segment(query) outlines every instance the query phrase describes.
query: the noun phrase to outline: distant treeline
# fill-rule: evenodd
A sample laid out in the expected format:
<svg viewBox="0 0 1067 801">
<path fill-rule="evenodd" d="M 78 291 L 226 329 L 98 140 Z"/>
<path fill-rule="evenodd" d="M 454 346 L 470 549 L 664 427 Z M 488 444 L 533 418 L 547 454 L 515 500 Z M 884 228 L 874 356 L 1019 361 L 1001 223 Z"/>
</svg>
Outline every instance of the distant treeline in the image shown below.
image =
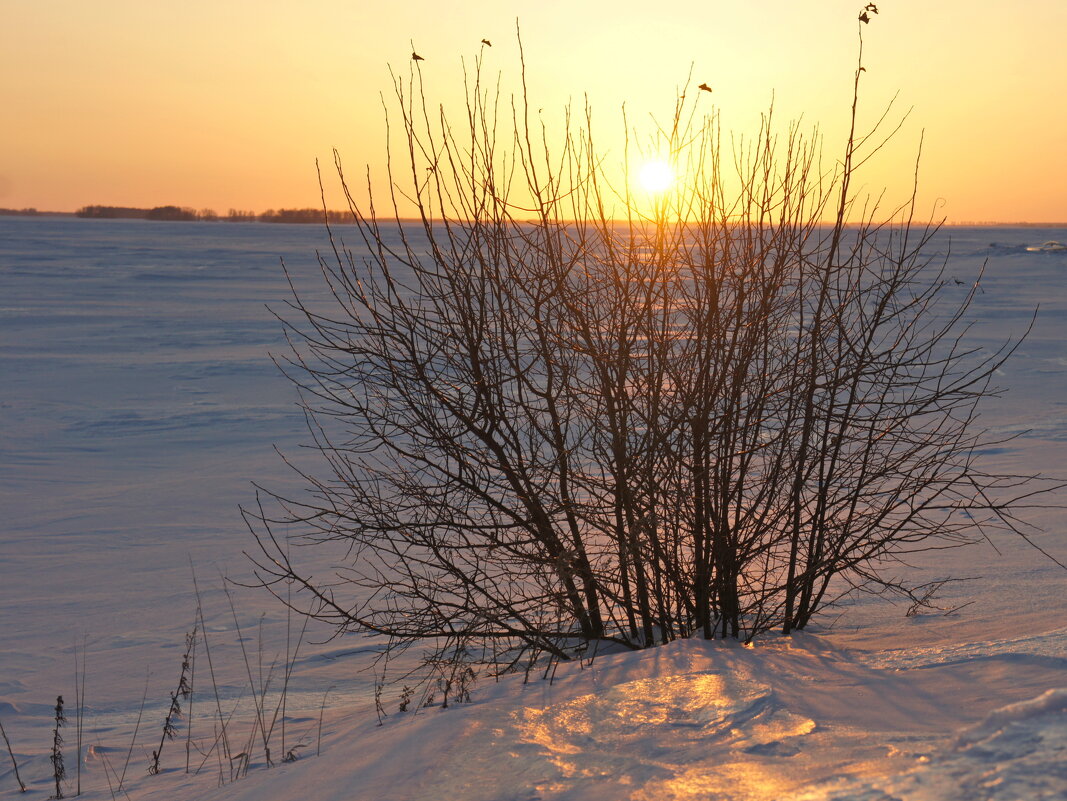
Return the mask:
<svg viewBox="0 0 1067 801">
<path fill-rule="evenodd" d="M 324 222 L 324 210 L 312 208 L 267 210 L 261 213 L 231 209 L 224 216 L 211 209 L 195 209 L 170 205 L 147 208 L 91 205 L 82 207 L 75 213 L 77 217 L 101 219 L 140 219 L 162 221 L 261 222 L 303 224 Z M 340 223 L 352 221 L 351 213 L 331 210 L 326 213 L 330 222 Z"/>
<path fill-rule="evenodd" d="M 40 211 L 33 207 L 19 209 L 5 208 L 0 207 L 0 216 L 70 216 L 69 212 L 62 212 Z"/>
</svg>

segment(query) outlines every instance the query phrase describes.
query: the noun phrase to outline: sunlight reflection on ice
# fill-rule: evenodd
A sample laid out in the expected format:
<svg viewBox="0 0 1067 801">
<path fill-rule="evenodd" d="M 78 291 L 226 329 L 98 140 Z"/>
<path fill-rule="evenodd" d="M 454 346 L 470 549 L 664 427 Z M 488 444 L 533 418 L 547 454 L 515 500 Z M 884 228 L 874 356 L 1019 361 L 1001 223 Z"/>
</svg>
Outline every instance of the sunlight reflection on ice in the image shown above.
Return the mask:
<svg viewBox="0 0 1067 801">
<path fill-rule="evenodd" d="M 784 741 L 813 732 L 815 722 L 782 709 L 768 685 L 715 672 L 697 672 L 622 683 L 602 693 L 584 695 L 539 709 L 528 707 L 515 714 L 523 740 L 540 746 L 565 782 L 610 777 L 635 787 L 633 798 L 715 798 L 713 788 L 725 781 L 752 784 L 752 798 L 773 798 L 777 792 L 752 771 L 751 755 L 787 757 L 798 753 L 798 748 Z M 730 775 L 746 756 L 749 761 L 743 777 Z M 656 786 L 654 796 L 639 788 Z"/>
</svg>

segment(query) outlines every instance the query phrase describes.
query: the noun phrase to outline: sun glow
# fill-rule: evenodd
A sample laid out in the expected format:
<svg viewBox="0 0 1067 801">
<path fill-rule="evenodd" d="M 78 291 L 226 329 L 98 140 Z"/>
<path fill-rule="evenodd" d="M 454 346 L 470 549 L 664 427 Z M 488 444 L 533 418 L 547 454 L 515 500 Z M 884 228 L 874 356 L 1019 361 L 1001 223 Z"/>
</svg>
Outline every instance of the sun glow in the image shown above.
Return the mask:
<svg viewBox="0 0 1067 801">
<path fill-rule="evenodd" d="M 651 161 L 644 164 L 639 173 L 638 179 L 641 187 L 650 193 L 661 193 L 670 188 L 675 183 L 675 173 L 669 164 L 663 161 Z"/>
</svg>

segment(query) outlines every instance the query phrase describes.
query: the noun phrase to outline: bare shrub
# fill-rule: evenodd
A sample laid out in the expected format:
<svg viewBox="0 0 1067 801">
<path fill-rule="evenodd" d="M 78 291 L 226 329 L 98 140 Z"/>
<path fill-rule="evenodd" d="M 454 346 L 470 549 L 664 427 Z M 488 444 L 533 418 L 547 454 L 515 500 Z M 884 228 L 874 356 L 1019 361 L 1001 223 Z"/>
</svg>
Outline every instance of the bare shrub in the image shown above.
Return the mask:
<svg viewBox="0 0 1067 801">
<path fill-rule="evenodd" d="M 819 139 L 794 124 L 779 132 L 768 113 L 757 133 L 725 148 L 719 118 L 698 110 L 704 94 L 686 87 L 670 124 L 657 130 L 642 149 L 668 158 L 680 180 L 651 203 L 612 176 L 595 144 L 590 115 L 550 135 L 522 88 L 510 101 L 475 68 L 469 79 L 462 121 L 435 112 L 424 97 L 420 64 L 394 81 L 401 151 L 390 154 L 391 212 L 413 202 L 420 224 L 395 223 L 347 195 L 361 245 L 354 249 L 331 230 L 332 252 L 319 259 L 328 302 L 306 302 L 298 291 L 283 319 L 293 347 L 280 366 L 302 394 L 320 468 L 301 472 L 308 491 L 299 498 L 263 492 L 245 517 L 261 548 L 255 568 L 262 584 L 306 613 L 344 630 L 386 636 L 397 647 L 423 643 L 428 665 L 480 663 L 506 671 L 540 654 L 567 660 L 593 640 L 640 648 L 695 634 L 749 639 L 763 631 L 804 629 L 824 605 L 856 587 L 908 590 L 887 567 L 906 553 L 969 543 L 998 530 L 1026 533 L 1015 515 L 1048 487 L 1030 477 L 986 472 L 977 455 L 994 438 L 976 424 L 979 404 L 998 391 L 992 377 L 1018 343 L 990 352 L 966 343 L 967 316 L 977 285 L 962 297 L 946 292 L 943 267 L 923 254 L 938 226 L 915 223 L 915 199 L 887 211 L 853 194 L 854 175 L 894 132 L 857 133 L 858 63 L 850 129 L 842 158 L 825 168 Z M 335 575 L 322 576 L 290 560 L 291 542 L 334 555 Z"/>
</svg>

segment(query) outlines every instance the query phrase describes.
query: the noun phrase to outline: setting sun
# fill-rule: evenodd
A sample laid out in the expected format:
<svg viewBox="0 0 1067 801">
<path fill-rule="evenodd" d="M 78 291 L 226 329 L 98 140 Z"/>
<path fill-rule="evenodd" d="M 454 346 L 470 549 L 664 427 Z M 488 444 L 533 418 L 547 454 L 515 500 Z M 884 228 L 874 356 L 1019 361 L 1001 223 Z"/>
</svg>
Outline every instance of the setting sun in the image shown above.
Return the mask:
<svg viewBox="0 0 1067 801">
<path fill-rule="evenodd" d="M 641 169 L 639 175 L 639 182 L 642 188 L 651 193 L 663 192 L 671 187 L 675 180 L 674 172 L 670 165 L 663 161 L 653 161 L 645 164 Z"/>
</svg>

